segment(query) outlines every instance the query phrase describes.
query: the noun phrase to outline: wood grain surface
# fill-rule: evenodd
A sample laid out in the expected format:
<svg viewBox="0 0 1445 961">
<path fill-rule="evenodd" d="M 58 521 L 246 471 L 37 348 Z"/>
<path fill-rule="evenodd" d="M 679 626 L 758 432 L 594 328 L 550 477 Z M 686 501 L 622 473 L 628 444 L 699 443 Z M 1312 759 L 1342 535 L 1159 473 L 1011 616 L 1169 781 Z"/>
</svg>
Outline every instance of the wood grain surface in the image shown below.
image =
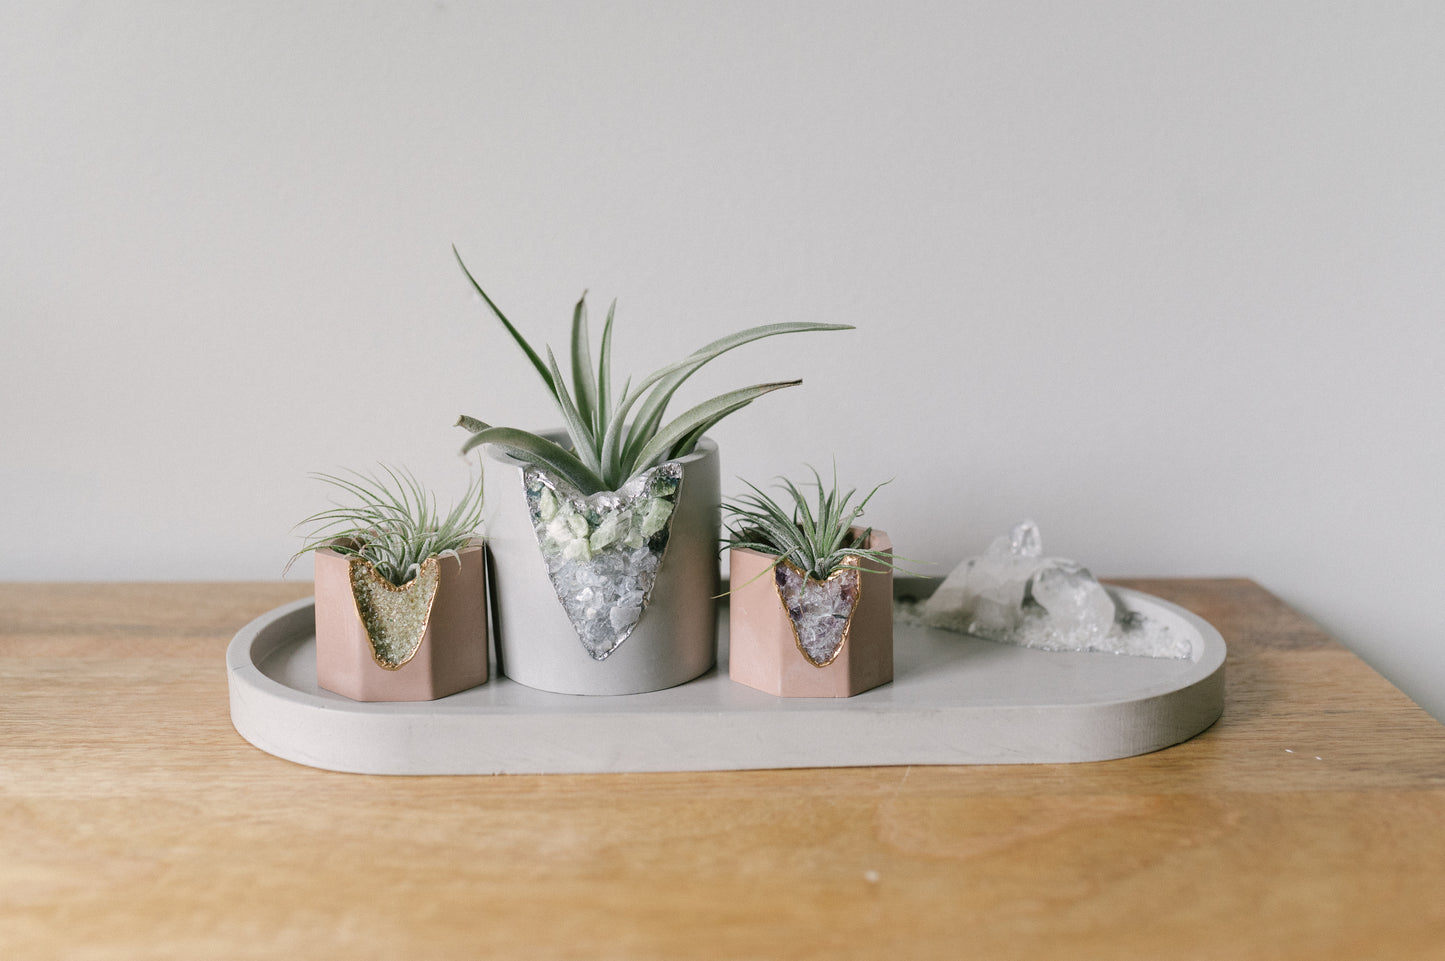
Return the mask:
<svg viewBox="0 0 1445 961">
<path fill-rule="evenodd" d="M 383 778 L 322 772 L 277 759 L 246 744 L 229 724 L 224 649 L 237 628 L 268 609 L 310 593 L 310 584 L 0 584 L 0 958 L 660 958 L 1341 958 L 1445 958 L 1445 730 L 1357 658 L 1260 587 L 1246 580 L 1132 580 L 1118 582 L 1180 603 L 1219 627 L 1229 646 L 1225 716 L 1195 740 L 1149 756 L 1082 765 L 881 768 L 633 775 Z"/>
</svg>

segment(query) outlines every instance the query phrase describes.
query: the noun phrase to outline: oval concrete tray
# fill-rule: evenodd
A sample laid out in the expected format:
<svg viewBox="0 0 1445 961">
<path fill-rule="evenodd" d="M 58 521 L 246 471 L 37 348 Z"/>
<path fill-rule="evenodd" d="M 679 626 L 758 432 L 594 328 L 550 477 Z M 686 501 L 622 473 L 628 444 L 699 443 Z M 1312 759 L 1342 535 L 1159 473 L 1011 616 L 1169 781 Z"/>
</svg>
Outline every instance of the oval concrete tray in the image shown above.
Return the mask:
<svg viewBox="0 0 1445 961">
<path fill-rule="evenodd" d="M 720 665 L 699 679 L 668 690 L 638 695 L 589 697 L 544 693 L 496 676 L 480 687 L 431 702 L 361 703 L 322 690 L 316 685 L 313 602 L 309 598 L 275 609 L 247 625 L 233 638 L 227 654 L 231 715 L 236 730 L 254 745 L 281 758 L 323 769 L 372 774 L 588 773 L 890 765 L 1082 762 L 1138 755 L 1180 743 L 1210 726 L 1222 712 L 1225 645 L 1216 629 L 1177 605 L 1134 591 L 1113 589 L 1125 605 L 1161 620 L 1193 641 L 1193 657 L 1183 661 L 1090 653 L 1056 653 L 1010 646 L 899 622 L 895 626 L 895 680 L 850 699 L 780 699 L 732 682 L 727 676 L 726 609 L 720 610 Z"/>
</svg>

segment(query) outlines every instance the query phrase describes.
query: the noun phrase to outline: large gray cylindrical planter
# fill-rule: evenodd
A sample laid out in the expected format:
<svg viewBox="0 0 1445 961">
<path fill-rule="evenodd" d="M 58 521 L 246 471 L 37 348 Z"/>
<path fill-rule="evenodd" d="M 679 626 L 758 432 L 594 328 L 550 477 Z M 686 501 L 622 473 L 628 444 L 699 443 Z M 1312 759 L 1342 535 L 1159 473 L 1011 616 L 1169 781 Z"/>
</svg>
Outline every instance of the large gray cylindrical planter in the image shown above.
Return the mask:
<svg viewBox="0 0 1445 961">
<path fill-rule="evenodd" d="M 716 662 L 717 642 L 715 599 L 718 592 L 718 550 L 721 494 L 717 444 L 703 437 L 693 453 L 677 461 L 683 472 L 670 520 L 665 549 L 646 604 L 629 635 L 601 656 L 584 645 L 555 588 L 541 550 L 524 475 L 529 466 L 490 446 L 483 448 L 485 529 L 490 560 L 499 673 L 529 687 L 565 694 L 606 695 L 641 693 L 676 686 L 707 672 Z M 567 435 L 551 431 L 542 435 L 565 445 Z"/>
</svg>

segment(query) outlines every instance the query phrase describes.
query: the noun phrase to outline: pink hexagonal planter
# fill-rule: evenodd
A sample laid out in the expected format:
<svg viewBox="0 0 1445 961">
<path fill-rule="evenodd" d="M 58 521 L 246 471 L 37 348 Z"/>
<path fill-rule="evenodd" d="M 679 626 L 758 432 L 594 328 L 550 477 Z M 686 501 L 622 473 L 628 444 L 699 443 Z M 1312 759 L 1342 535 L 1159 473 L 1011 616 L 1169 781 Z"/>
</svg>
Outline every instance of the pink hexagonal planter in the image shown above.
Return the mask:
<svg viewBox="0 0 1445 961">
<path fill-rule="evenodd" d="M 770 567 L 777 558 L 748 549 L 732 548 L 730 553 L 729 646 L 729 672 L 732 680 L 780 697 L 850 697 L 893 680 L 892 570 L 872 570 L 866 561 L 860 566 L 858 596 L 840 646 L 821 666 L 805 651 Z M 866 547 L 891 552 L 891 541 L 886 533 L 874 529 Z"/>
<path fill-rule="evenodd" d="M 375 652 L 353 594 L 349 557 L 325 548 L 315 550 L 315 586 L 317 681 L 322 688 L 358 701 L 408 701 L 433 700 L 477 686 L 489 680 L 487 614 L 484 586 L 484 548 L 479 540 L 452 557 L 439 558 L 439 577 L 421 641 L 408 658 L 393 668 Z"/>
</svg>

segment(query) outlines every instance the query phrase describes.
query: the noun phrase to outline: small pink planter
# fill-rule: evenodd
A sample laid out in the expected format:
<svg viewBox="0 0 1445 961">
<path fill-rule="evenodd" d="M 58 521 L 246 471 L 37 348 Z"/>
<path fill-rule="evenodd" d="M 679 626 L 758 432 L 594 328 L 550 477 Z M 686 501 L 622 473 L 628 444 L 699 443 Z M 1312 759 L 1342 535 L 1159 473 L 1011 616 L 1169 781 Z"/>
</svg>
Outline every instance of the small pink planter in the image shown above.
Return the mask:
<svg viewBox="0 0 1445 961">
<path fill-rule="evenodd" d="M 840 648 L 824 666 L 818 666 L 804 651 L 770 568 L 777 558 L 748 549 L 730 549 L 729 654 L 731 680 L 781 697 L 849 697 L 893 680 L 892 571 L 872 571 L 863 563 L 857 600 Z M 892 544 L 886 533 L 874 529 L 866 547 L 891 552 Z"/>
<path fill-rule="evenodd" d="M 351 581 L 351 558 L 323 547 L 315 550 L 315 615 L 318 686 L 357 701 L 410 701 L 433 700 L 483 684 L 489 679 L 487 614 L 484 585 L 484 550 L 479 540 L 452 557 L 440 558 L 437 588 L 422 637 L 414 653 L 397 667 L 388 667 L 376 654 L 356 604 Z"/>
</svg>

